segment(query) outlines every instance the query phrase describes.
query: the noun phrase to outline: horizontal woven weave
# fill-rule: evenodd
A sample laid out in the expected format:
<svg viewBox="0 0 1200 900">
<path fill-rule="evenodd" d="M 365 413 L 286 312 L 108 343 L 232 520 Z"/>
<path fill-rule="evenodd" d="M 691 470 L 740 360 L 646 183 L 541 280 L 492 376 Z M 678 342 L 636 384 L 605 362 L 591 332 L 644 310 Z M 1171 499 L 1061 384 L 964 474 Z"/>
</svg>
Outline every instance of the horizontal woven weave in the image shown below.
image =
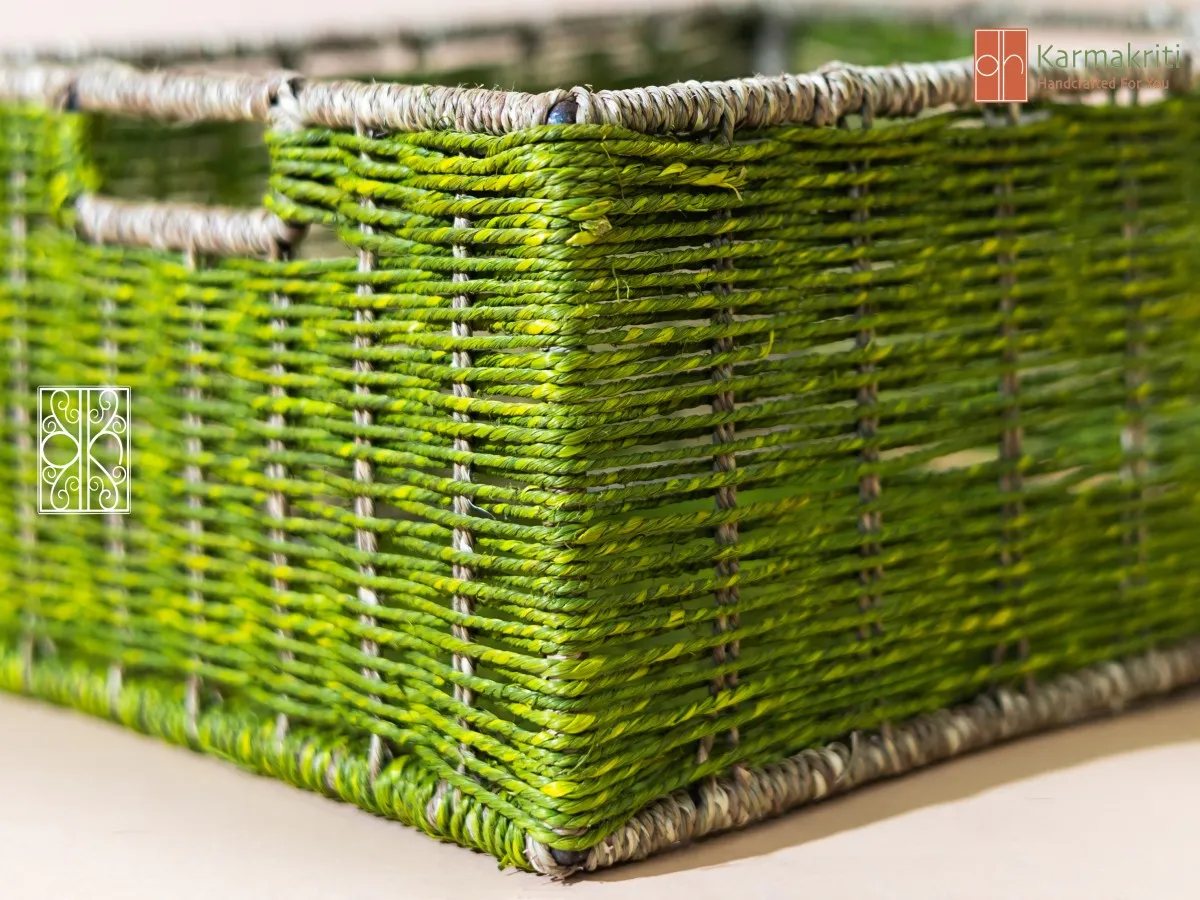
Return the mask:
<svg viewBox="0 0 1200 900">
<path fill-rule="evenodd" d="M 1035 712 L 995 737 L 1069 720 L 1196 678 L 1200 459 L 1193 441 L 1200 421 L 1200 100 L 1188 94 L 1145 105 L 1053 106 L 1015 122 L 967 110 L 920 118 L 740 131 L 731 139 L 649 135 L 608 124 L 543 125 L 502 135 L 310 127 L 269 133 L 269 209 L 288 227 L 335 233 L 344 253 L 312 260 L 284 242 L 257 254 L 221 253 L 181 236 L 178 249 L 137 248 L 138 232 L 97 228 L 95 200 L 123 171 L 91 150 L 98 123 L 81 113 L 14 104 L 0 110 L 0 235 L 4 420 L 0 443 L 0 686 L 68 703 L 359 804 L 524 867 L 558 873 L 632 858 L 686 836 L 740 824 L 829 790 L 788 790 L 706 827 L 678 824 L 720 784 L 761 788 L 784 761 L 863 732 L 882 734 L 974 699 L 1024 690 Z M 133 505 L 129 515 L 37 515 L 38 386 L 104 384 L 132 389 Z M 913 765 L 960 749 L 943 734 L 937 748 L 903 749 Z M 1133 658 L 1133 686 L 1100 666 Z"/>
</svg>

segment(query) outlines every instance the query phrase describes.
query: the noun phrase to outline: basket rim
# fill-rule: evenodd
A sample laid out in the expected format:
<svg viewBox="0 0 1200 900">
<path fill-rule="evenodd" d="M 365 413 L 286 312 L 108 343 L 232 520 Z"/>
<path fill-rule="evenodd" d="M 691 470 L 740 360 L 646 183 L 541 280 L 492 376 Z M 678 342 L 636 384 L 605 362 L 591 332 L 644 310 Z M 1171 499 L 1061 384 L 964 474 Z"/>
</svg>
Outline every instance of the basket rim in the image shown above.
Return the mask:
<svg viewBox="0 0 1200 900">
<path fill-rule="evenodd" d="M 913 117 L 928 109 L 974 107 L 972 58 L 863 67 L 834 61 L 808 74 L 748 77 L 721 81 L 687 81 L 656 87 L 595 91 L 583 86 L 537 93 L 465 87 L 342 80 L 309 80 L 299 73 L 283 70 L 261 73 L 169 69 L 145 70 L 108 60 L 79 65 L 0 65 L 0 101 L 42 104 L 52 108 L 181 121 L 246 121 L 267 123 L 288 131 L 311 126 L 401 132 L 440 130 L 500 135 L 544 124 L 587 124 L 616 126 L 647 135 L 717 133 L 784 125 L 833 126 L 849 115 L 861 114 L 864 119 Z M 1166 84 L 1168 93 L 1187 93 L 1197 85 L 1190 51 L 1180 51 L 1177 66 L 1127 66 L 1123 68 L 1030 66 L 1027 74 L 1030 102 L 1057 102 L 1096 93 L 1096 80 L 1130 76 Z"/>
</svg>

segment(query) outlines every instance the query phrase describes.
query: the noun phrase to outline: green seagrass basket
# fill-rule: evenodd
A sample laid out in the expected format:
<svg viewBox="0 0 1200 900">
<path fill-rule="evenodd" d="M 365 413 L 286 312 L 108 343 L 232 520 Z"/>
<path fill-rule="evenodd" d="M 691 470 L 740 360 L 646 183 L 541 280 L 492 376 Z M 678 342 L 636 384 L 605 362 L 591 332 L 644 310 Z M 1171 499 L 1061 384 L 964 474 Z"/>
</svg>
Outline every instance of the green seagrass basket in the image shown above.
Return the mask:
<svg viewBox="0 0 1200 900">
<path fill-rule="evenodd" d="M 81 709 L 402 821 L 520 867 L 558 876 L 631 860 L 1020 734 L 1080 720 L 1200 679 L 1200 103 L 1183 56 L 1106 74 L 1138 89 L 1088 91 L 1092 72 L 1028 69 L 1028 104 L 975 106 L 970 58 L 971 35 L 953 22 L 809 20 L 747 8 L 287 45 L 124 51 L 118 61 L 45 57 L 0 65 L 0 687 Z"/>
</svg>

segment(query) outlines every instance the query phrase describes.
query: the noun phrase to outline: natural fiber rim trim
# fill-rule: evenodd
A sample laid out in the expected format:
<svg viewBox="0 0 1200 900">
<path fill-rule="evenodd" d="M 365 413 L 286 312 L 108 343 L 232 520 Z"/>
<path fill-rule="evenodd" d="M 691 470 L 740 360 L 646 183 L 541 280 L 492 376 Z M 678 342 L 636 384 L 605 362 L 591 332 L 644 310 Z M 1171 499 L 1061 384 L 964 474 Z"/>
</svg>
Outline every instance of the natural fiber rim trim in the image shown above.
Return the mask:
<svg viewBox="0 0 1200 900">
<path fill-rule="evenodd" d="M 969 58 L 939 62 L 868 67 L 833 62 L 813 73 L 704 82 L 692 81 L 657 87 L 595 92 L 581 87 L 535 94 L 474 88 L 340 81 L 309 81 L 287 70 L 261 74 L 162 70 L 147 71 L 109 62 L 72 66 L 0 67 L 0 99 L 128 116 L 193 121 L 262 121 L 293 130 L 307 126 L 394 131 L 451 130 L 470 133 L 502 134 L 546 123 L 616 125 L 647 134 L 685 134 L 786 125 L 829 126 L 854 113 L 873 118 L 911 117 L 926 109 L 973 105 L 973 61 Z M 1176 94 L 1193 88 L 1191 56 L 1184 53 L 1179 67 L 1108 69 L 1029 68 L 1029 100 L 1046 102 L 1095 92 L 1088 84 L 1096 79 L 1129 76 L 1160 81 Z"/>
</svg>

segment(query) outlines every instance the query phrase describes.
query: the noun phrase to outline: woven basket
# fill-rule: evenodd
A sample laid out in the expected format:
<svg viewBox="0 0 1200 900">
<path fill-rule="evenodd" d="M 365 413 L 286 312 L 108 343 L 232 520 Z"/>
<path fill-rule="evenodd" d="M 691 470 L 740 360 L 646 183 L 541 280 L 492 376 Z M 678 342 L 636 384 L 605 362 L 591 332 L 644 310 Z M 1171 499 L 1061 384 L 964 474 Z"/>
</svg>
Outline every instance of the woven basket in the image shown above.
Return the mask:
<svg viewBox="0 0 1200 900">
<path fill-rule="evenodd" d="M 1184 65 L 1140 63 L 1141 90 L 1088 91 L 1094 71 L 1030 70 L 1028 105 L 975 107 L 971 61 L 890 64 L 969 51 L 970 34 L 951 25 L 804 23 L 743 11 L 294 46 L 221 48 L 225 58 L 141 49 L 121 63 L 58 59 L 0 67 L 0 391 L 0 687 L 72 706 L 360 806 L 531 870 L 558 875 L 624 862 L 1016 735 L 1073 722 L 1200 679 L 1200 250 L 1200 103 Z M 349 61 L 365 73 L 403 70 L 403 79 L 529 87 L 527 92 L 319 78 Z M 803 75 L 631 86 L 810 65 L 833 53 L 855 59 Z"/>
</svg>

